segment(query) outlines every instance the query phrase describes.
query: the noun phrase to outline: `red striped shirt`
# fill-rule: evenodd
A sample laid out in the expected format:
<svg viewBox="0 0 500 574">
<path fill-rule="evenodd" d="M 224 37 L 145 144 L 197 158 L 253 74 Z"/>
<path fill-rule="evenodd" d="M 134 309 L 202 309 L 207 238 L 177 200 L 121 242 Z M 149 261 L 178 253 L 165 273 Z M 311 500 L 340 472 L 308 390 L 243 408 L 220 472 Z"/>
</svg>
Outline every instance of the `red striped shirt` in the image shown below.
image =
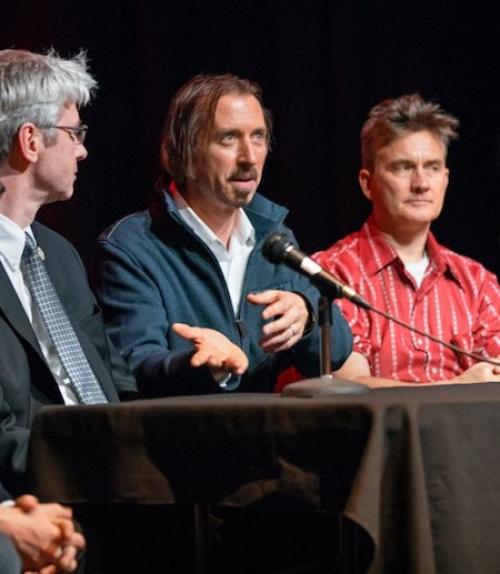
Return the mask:
<svg viewBox="0 0 500 574">
<path fill-rule="evenodd" d="M 500 358 L 500 288 L 496 276 L 477 262 L 442 247 L 430 233 L 426 247 L 430 262 L 419 288 L 394 250 L 386 241 L 370 217 L 361 230 L 344 238 L 327 250 L 314 255 L 314 259 L 331 273 L 353 288 L 374 307 L 384 311 L 400 320 L 470 352 L 486 357 Z M 474 360 L 434 342 L 376 314 L 359 308 L 346 300 L 338 300 L 338 304 L 348 321 L 353 333 L 353 349 L 367 358 L 373 376 L 411 382 L 430 382 L 451 379 L 474 364 Z"/>
</svg>

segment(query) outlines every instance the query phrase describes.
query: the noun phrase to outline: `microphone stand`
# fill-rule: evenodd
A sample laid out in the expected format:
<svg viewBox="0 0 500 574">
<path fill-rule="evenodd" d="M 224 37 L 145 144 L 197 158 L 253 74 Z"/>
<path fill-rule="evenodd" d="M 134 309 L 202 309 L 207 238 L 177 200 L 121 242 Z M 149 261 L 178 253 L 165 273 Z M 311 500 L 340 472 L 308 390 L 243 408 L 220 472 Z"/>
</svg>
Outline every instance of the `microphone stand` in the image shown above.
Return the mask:
<svg viewBox="0 0 500 574">
<path fill-rule="evenodd" d="M 331 376 L 331 357 L 330 340 L 332 321 L 331 305 L 329 304 L 329 300 L 326 296 L 322 295 L 319 300 L 318 305 L 318 324 L 320 328 L 321 336 L 320 364 L 321 368 L 320 372 L 321 376 Z"/>
<path fill-rule="evenodd" d="M 282 396 L 304 397 L 327 396 L 342 394 L 346 395 L 351 394 L 358 394 L 370 391 L 369 387 L 358 382 L 334 377 L 331 373 L 331 358 L 330 343 L 332 320 L 332 316 L 330 300 L 326 295 L 321 295 L 318 304 L 318 324 L 320 328 L 321 337 L 320 344 L 320 377 L 307 379 L 285 386 L 282 392 Z"/>
</svg>

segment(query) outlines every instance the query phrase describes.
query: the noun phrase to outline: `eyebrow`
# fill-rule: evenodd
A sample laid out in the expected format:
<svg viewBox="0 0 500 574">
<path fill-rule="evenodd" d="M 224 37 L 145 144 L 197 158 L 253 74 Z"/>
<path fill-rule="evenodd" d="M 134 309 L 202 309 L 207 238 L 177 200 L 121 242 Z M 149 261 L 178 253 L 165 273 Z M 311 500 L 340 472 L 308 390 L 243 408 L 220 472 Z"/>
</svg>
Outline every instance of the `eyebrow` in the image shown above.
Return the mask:
<svg viewBox="0 0 500 574">
<path fill-rule="evenodd" d="M 238 128 L 232 128 L 226 127 L 228 128 L 221 127 L 221 128 L 214 130 L 211 136 L 216 139 L 222 138 L 228 135 L 239 137 L 246 131 Z M 262 126 L 263 127 L 258 127 L 254 129 L 250 132 L 250 136 L 257 134 L 261 135 L 265 137 L 269 136 L 266 127 Z"/>
<path fill-rule="evenodd" d="M 401 158 L 392 161 L 387 164 L 390 167 L 397 167 L 401 165 L 416 165 L 418 162 L 413 159 L 407 158 Z M 433 165 L 431 164 L 440 165 L 444 165 L 445 163 L 444 158 L 432 158 L 424 161 L 422 165 Z"/>
</svg>

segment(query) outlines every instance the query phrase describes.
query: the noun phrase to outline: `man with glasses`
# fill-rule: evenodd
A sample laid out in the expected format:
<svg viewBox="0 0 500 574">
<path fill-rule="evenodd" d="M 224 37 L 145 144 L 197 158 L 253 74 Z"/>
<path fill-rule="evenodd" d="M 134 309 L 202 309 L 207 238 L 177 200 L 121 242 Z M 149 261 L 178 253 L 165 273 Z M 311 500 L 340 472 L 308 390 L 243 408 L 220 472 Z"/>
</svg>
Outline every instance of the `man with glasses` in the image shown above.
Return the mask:
<svg viewBox="0 0 500 574">
<path fill-rule="evenodd" d="M 85 141 L 88 130 L 88 126 L 84 124 L 77 126 L 47 125 L 39 125 L 38 128 L 49 129 L 58 129 L 66 132 L 74 142 L 76 144 L 83 145 Z"/>
<path fill-rule="evenodd" d="M 53 52 L 38 54 L 20 50 L 2 50 L 0 54 L 0 433 L 0 476 L 7 489 L 15 495 L 23 492 L 23 477 L 30 427 L 37 412 L 44 404 L 95 404 L 119 401 L 119 394 L 136 393 L 135 382 L 127 367 L 106 336 L 98 307 L 90 290 L 82 263 L 74 248 L 63 238 L 35 220 L 38 209 L 51 202 L 68 200 L 72 197 L 79 164 L 88 155 L 84 143 L 87 127 L 80 122 L 79 108 L 88 102 L 97 84 L 87 70 L 85 55 L 81 53 L 71 59 L 63 59 Z"/>
</svg>

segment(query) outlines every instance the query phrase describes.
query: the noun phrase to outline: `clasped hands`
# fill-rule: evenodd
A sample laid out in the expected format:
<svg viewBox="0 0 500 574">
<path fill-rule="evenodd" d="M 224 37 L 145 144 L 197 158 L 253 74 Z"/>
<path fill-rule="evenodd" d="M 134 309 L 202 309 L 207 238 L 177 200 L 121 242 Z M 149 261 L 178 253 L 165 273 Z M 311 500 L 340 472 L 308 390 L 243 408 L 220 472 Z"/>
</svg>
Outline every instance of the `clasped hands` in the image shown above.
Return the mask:
<svg viewBox="0 0 500 574">
<path fill-rule="evenodd" d="M 255 305 L 264 305 L 262 317 L 267 323 L 263 326 L 262 335 L 259 344 L 265 352 L 272 353 L 287 350 L 297 343 L 301 338 L 309 318 L 309 312 L 304 299 L 295 293 L 275 290 L 269 290 L 258 293 L 247 294 L 247 301 Z M 191 366 L 198 367 L 205 365 L 209 367 L 214 376 L 220 373 L 243 374 L 248 367 L 248 359 L 243 351 L 225 336 L 216 330 L 205 328 L 195 327 L 180 323 L 174 323 L 171 328 L 176 334 L 193 343 L 195 351 L 191 359 Z"/>
<path fill-rule="evenodd" d="M 61 572 L 74 572 L 77 566 L 76 558 L 79 551 L 85 547 L 85 541 L 81 533 L 75 532 L 71 509 L 55 503 L 41 504 L 35 496 L 25 495 L 16 499 L 14 506 L 0 508 L 0 522 L 2 529 L 12 540 L 21 558 L 23 565 L 23 574 L 55 574 Z"/>
<path fill-rule="evenodd" d="M 500 366 L 485 362 L 478 362 L 456 377 L 448 382 L 462 384 L 486 382 L 496 382 L 500 381 Z M 492 357 L 493 361 L 500 362 L 500 357 Z"/>
</svg>

